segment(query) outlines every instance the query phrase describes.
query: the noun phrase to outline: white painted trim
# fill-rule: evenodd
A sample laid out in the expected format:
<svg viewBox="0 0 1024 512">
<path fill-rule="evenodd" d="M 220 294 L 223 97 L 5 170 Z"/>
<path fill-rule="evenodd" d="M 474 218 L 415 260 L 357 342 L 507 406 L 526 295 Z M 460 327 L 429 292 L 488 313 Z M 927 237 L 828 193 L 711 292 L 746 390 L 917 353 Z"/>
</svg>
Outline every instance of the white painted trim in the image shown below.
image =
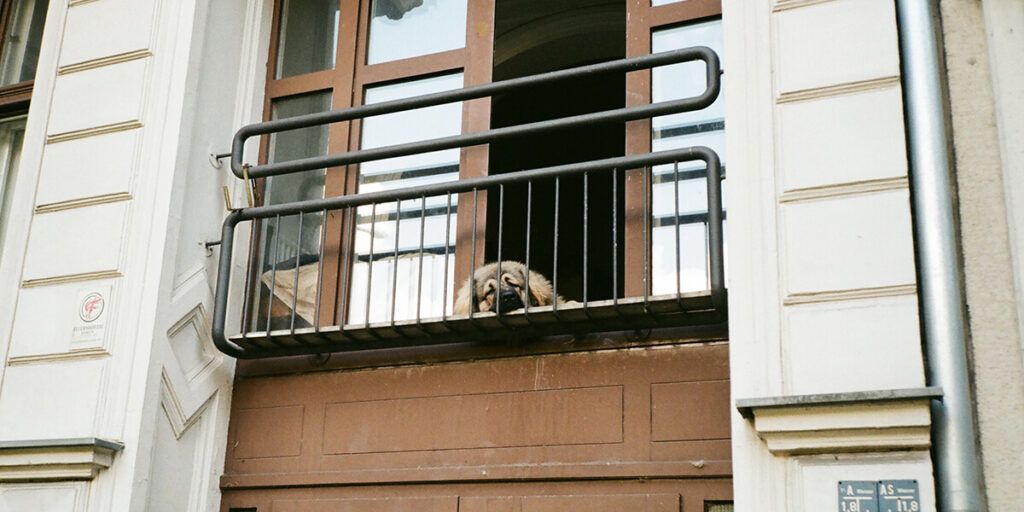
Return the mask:
<svg viewBox="0 0 1024 512">
<path fill-rule="evenodd" d="M 732 396 L 761 396 L 782 394 L 781 335 L 781 295 L 777 257 L 779 247 L 776 199 L 780 193 L 775 174 L 775 92 L 772 70 L 774 56 L 772 12 L 772 0 L 722 0 L 725 73 L 723 77 L 726 114 L 726 160 L 730 169 L 726 185 L 729 194 L 728 267 L 730 334 L 730 375 Z M 785 461 L 770 454 L 750 423 L 735 412 L 732 419 L 733 488 L 736 510 L 786 510 Z"/>
</svg>

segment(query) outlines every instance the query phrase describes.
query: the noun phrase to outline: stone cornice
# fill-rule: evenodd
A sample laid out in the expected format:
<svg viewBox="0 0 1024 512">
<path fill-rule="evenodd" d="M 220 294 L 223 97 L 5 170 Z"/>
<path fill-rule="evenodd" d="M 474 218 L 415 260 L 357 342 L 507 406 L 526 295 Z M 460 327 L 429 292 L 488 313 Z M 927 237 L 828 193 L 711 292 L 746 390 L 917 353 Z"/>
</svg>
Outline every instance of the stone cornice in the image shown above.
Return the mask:
<svg viewBox="0 0 1024 512">
<path fill-rule="evenodd" d="M 76 438 L 74 439 L 57 439 L 0 441 L 0 482 L 91 480 L 95 478 L 100 470 L 111 466 L 115 453 L 123 449 L 123 443 L 97 438 Z"/>
</svg>

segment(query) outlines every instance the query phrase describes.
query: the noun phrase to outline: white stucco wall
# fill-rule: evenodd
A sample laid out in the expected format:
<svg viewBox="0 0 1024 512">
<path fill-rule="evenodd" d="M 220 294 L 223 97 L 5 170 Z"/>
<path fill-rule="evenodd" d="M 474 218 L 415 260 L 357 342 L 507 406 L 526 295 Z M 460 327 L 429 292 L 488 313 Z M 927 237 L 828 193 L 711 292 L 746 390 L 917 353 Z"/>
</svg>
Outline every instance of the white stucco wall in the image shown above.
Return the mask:
<svg viewBox="0 0 1024 512">
<path fill-rule="evenodd" d="M 219 476 L 222 471 L 234 361 L 218 353 L 211 343 L 209 322 L 216 256 L 208 256 L 201 243 L 217 238 L 225 212 L 220 187 L 231 186 L 238 201 L 243 185 L 209 163 L 208 149 L 226 150 L 236 127 L 260 118 L 269 15 L 268 3 L 247 1 L 83 0 L 50 4 L 21 163 L 0 266 L 0 303 L 12 305 L 0 312 L 0 442 L 95 437 L 123 443 L 124 449 L 91 482 L 34 484 L 13 483 L 0 473 L 0 504 L 35 503 L 38 510 L 213 510 L 219 507 Z M 77 336 L 79 301 L 89 292 L 102 293 L 106 304 L 102 316 L 90 324 L 99 335 Z"/>
<path fill-rule="evenodd" d="M 893 0 L 724 0 L 723 12 L 725 38 L 728 186 L 729 195 L 730 343 L 733 399 L 915 388 L 925 386 L 919 331 L 895 9 Z M 891 428 L 896 413 L 878 408 L 818 408 L 814 418 L 799 408 L 773 414 L 772 428 L 794 431 L 775 455 L 769 452 L 765 422 L 733 417 L 733 450 L 737 510 L 829 510 L 836 505 L 836 481 L 893 478 L 918 479 L 924 511 L 935 508 L 927 430 L 920 431 L 916 449 L 883 454 L 862 438 L 844 447 L 811 431 L 838 425 L 828 418 L 855 417 L 879 429 Z M 910 409 L 927 415 L 927 400 Z M 859 454 L 834 455 L 851 449 Z"/>
</svg>

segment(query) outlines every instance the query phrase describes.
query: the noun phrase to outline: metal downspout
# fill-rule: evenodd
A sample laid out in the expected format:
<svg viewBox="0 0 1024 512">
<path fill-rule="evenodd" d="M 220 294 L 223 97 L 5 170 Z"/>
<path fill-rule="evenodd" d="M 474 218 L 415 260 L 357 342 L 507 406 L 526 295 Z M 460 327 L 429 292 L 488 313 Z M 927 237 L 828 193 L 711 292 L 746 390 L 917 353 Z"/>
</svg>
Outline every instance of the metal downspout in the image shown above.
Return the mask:
<svg viewBox="0 0 1024 512">
<path fill-rule="evenodd" d="M 963 298 L 963 281 L 955 212 L 951 131 L 949 127 L 938 2 L 934 0 L 896 0 L 904 103 L 916 250 L 921 321 L 928 384 L 942 387 L 944 394 L 943 401 L 932 401 L 932 450 L 936 484 L 937 509 L 941 512 L 974 512 L 983 510 L 982 484 L 967 359 L 966 309 Z"/>
</svg>

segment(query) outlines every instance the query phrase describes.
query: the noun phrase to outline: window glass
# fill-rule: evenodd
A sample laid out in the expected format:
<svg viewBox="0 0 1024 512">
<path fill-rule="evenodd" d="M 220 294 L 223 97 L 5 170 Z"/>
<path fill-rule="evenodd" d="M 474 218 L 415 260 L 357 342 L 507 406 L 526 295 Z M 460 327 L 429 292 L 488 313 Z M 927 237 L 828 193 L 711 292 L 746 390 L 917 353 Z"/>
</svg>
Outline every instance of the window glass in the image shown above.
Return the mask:
<svg viewBox="0 0 1024 512">
<path fill-rule="evenodd" d="M 465 47 L 467 0 L 373 0 L 367 63 L 374 64 L 446 51 Z"/>
<path fill-rule="evenodd" d="M 315 286 L 318 268 L 322 219 L 322 213 L 309 213 L 301 216 L 293 215 L 264 221 L 260 227 L 259 274 L 261 299 L 254 304 L 258 309 L 252 317 L 256 323 L 253 330 L 264 330 L 266 326 L 269 290 L 273 289 L 275 297 L 290 307 L 293 297 L 297 295 L 303 300 L 315 295 L 315 290 L 295 290 L 295 269 L 300 266 L 301 286 Z M 270 139 L 268 160 L 272 163 L 325 155 L 328 148 L 328 125 L 322 125 L 272 134 Z M 319 169 L 298 173 L 267 177 L 265 184 L 263 205 L 278 204 L 321 198 L 324 194 L 325 169 Z M 276 100 L 271 107 L 274 120 L 329 110 L 331 97 L 328 91 Z M 296 327 L 305 327 L 313 323 L 312 309 L 297 310 Z M 285 324 L 277 324 L 271 318 L 271 328 L 290 328 L 290 316 Z"/>
<path fill-rule="evenodd" d="M 10 207 L 14 174 L 17 170 L 20 156 L 25 127 L 25 117 L 0 121 L 0 248 L 2 248 L 7 221 L 10 217 Z"/>
<path fill-rule="evenodd" d="M 280 22 L 276 79 L 330 69 L 335 66 L 336 56 L 336 42 L 339 23 L 339 0 L 283 0 Z"/>
<path fill-rule="evenodd" d="M 3 42 L 3 53 L 0 59 L 0 87 L 34 79 L 39 53 L 42 32 L 48 4 L 48 0 L 17 0 L 13 4 L 5 38 Z"/>
<path fill-rule="evenodd" d="M 654 276 L 671 276 L 671 278 L 652 280 L 652 294 L 675 294 L 678 285 L 681 292 L 705 290 L 709 288 L 707 253 L 707 230 L 706 167 L 700 160 L 672 165 L 655 166 L 652 182 L 652 271 Z M 652 151 L 694 146 L 707 146 L 724 158 L 724 104 L 721 95 L 712 105 L 703 110 L 659 117 L 652 120 Z M 652 72 L 652 102 L 658 102 L 695 96 L 706 88 L 705 65 L 700 61 L 656 68 Z M 710 47 L 721 56 L 722 44 L 721 20 L 655 30 L 652 34 L 652 53 L 701 45 Z M 676 244 L 678 224 L 678 253 Z M 678 191 L 678 210 L 675 204 Z"/>
<path fill-rule="evenodd" d="M 450 314 L 453 300 L 453 277 L 457 196 L 451 196 L 451 217 L 447 216 L 448 196 L 437 196 L 419 200 L 402 200 L 400 211 L 394 202 L 359 208 L 356 221 L 355 262 L 352 271 L 351 301 L 348 324 L 391 320 L 393 314 L 395 320 L 417 318 L 417 307 L 421 318 L 439 317 L 445 307 Z M 366 149 L 461 134 L 462 116 L 461 102 L 366 118 L 362 125 L 362 147 Z M 363 163 L 359 172 L 359 192 L 371 192 L 453 181 L 458 180 L 460 149 L 453 149 Z M 368 104 L 460 88 L 463 83 L 463 75 L 458 73 L 424 79 L 368 88 L 365 97 Z M 421 229 L 425 254 L 420 258 Z M 368 281 L 370 309 L 367 315 Z M 447 292 L 447 302 L 442 301 Z"/>
</svg>

